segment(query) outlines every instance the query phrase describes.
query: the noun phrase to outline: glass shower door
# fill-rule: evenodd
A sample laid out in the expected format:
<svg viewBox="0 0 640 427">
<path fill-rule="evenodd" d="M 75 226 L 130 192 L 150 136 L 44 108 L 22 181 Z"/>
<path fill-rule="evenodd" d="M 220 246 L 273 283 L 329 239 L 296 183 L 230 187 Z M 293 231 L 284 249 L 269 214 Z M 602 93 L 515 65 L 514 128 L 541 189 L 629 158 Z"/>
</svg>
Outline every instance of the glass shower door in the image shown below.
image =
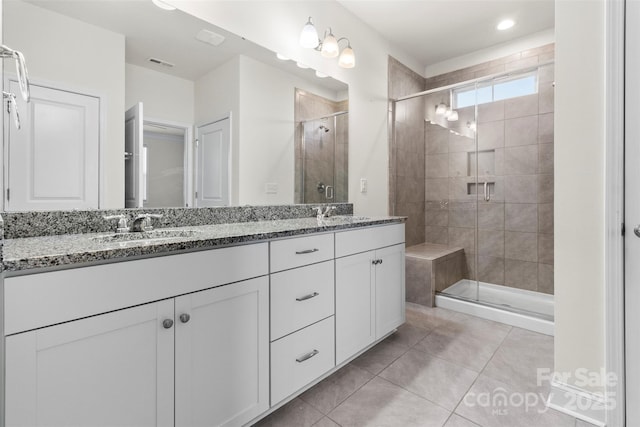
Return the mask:
<svg viewBox="0 0 640 427">
<path fill-rule="evenodd" d="M 334 186 L 336 148 L 335 139 L 335 127 L 330 125 L 334 121 L 327 118 L 302 122 L 303 130 L 303 142 L 302 146 L 303 166 L 302 180 L 303 198 L 303 203 L 330 203 L 334 201 L 335 195 L 335 184 Z"/>
</svg>

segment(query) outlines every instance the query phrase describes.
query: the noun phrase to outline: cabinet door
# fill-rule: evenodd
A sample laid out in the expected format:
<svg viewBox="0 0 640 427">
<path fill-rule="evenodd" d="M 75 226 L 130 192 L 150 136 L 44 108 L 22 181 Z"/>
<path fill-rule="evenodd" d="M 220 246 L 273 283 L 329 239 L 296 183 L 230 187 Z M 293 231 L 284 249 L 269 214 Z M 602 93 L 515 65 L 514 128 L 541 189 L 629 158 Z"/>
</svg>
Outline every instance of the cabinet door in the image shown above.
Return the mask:
<svg viewBox="0 0 640 427">
<path fill-rule="evenodd" d="M 267 276 L 195 293 L 176 298 L 176 425 L 181 427 L 198 426 L 242 425 L 269 408 L 269 311 L 269 285 Z"/>
<path fill-rule="evenodd" d="M 392 331 L 399 326 L 405 321 L 405 248 L 403 244 L 376 250 L 376 257 L 379 261 L 375 268 L 376 298 L 376 339 L 380 338 Z"/>
<path fill-rule="evenodd" d="M 375 253 L 372 251 L 337 259 L 336 260 L 336 312 L 335 316 L 336 328 L 336 364 L 340 364 L 348 358 L 372 343 L 375 339 L 375 320 L 374 316 L 375 300 L 373 281 L 373 261 Z"/>
<path fill-rule="evenodd" d="M 166 300 L 6 337 L 6 426 L 173 426 L 174 370 L 173 348 L 174 344 L 174 328 L 163 328 L 162 320 L 173 319 L 173 300 Z"/>
</svg>

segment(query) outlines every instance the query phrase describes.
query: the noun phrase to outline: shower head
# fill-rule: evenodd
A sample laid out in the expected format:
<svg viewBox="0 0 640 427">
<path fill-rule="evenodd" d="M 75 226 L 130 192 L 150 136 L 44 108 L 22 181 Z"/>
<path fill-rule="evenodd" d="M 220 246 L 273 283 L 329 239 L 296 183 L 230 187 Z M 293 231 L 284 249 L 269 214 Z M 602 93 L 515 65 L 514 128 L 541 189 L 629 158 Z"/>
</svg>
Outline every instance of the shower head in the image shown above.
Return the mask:
<svg viewBox="0 0 640 427">
<path fill-rule="evenodd" d="M 325 133 L 330 131 L 330 129 L 323 125 L 322 124 L 319 128 L 320 130 L 324 130 Z"/>
</svg>

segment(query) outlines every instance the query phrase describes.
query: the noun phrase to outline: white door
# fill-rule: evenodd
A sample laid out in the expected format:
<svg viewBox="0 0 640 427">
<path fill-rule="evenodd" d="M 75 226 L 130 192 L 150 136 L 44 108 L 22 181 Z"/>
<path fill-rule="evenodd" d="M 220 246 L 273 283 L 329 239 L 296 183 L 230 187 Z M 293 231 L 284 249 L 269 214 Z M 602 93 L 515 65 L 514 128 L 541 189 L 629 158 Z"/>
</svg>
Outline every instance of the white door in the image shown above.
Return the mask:
<svg viewBox="0 0 640 427">
<path fill-rule="evenodd" d="M 225 119 L 198 127 L 196 132 L 197 144 L 196 203 L 196 207 L 229 206 L 229 166 L 230 144 L 230 118 Z"/>
<path fill-rule="evenodd" d="M 95 97 L 31 84 L 31 101 L 26 103 L 20 99 L 18 109 L 22 125 L 19 131 L 12 125 L 7 127 L 8 146 L 7 151 L 5 197 L 5 208 L 12 211 L 78 209 L 99 208 L 99 144 L 100 100 Z M 20 93 L 17 81 L 9 80 L 9 92 Z"/>
<path fill-rule="evenodd" d="M 376 250 L 376 259 L 380 261 L 375 267 L 376 297 L 376 339 L 380 338 L 394 330 L 405 321 L 405 255 L 404 244 L 402 244 Z"/>
<path fill-rule="evenodd" d="M 176 396 L 175 424 L 182 427 L 199 426 L 241 426 L 269 408 L 269 285 L 267 276 L 191 294 L 176 298 Z"/>
<path fill-rule="evenodd" d="M 628 1 L 626 5 L 626 45 L 625 64 L 626 68 L 625 89 L 625 204 L 625 308 L 626 388 L 626 407 L 627 427 L 640 425 L 640 364 L 640 285 L 640 238 L 634 233 L 634 228 L 640 224 L 640 169 L 637 165 L 640 161 L 640 99 L 640 32 L 640 2 Z"/>
<path fill-rule="evenodd" d="M 174 374 L 174 327 L 163 327 L 163 320 L 173 319 L 173 299 L 157 302 L 6 337 L 6 426 L 173 426 Z"/>
<path fill-rule="evenodd" d="M 144 162 L 146 159 L 143 146 L 144 142 L 143 107 L 143 102 L 138 103 L 125 112 L 125 207 L 130 208 L 143 207 L 145 183 Z"/>
<path fill-rule="evenodd" d="M 375 303 L 373 268 L 374 251 L 363 253 L 342 258 L 336 259 L 335 270 L 336 274 L 335 291 L 336 307 L 335 311 L 336 333 L 336 366 L 370 344 L 375 340 L 375 319 L 374 315 Z"/>
</svg>

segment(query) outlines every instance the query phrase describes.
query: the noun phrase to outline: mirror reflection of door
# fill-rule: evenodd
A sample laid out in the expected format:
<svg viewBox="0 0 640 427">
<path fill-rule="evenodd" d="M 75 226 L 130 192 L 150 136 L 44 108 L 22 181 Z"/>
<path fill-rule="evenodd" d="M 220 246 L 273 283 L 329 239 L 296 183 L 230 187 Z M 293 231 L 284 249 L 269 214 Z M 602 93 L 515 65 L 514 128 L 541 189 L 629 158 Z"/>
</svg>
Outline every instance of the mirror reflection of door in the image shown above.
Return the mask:
<svg viewBox="0 0 640 427">
<path fill-rule="evenodd" d="M 197 167 L 196 178 L 196 207 L 229 206 L 229 166 L 230 144 L 230 117 L 197 127 L 196 132 L 197 143 L 196 154 L 196 163 Z"/>
<path fill-rule="evenodd" d="M 94 209 L 99 207 L 99 169 L 100 119 L 100 99 L 94 96 L 31 83 L 31 103 L 18 102 L 18 111 L 21 122 L 21 129 L 17 129 L 9 120 L 5 108 L 6 138 L 5 153 L 5 210 L 15 211 L 65 209 Z M 11 93 L 20 93 L 17 80 L 9 79 L 6 86 Z"/>
<path fill-rule="evenodd" d="M 146 118 L 143 114 L 143 103 L 138 103 L 126 112 L 125 119 L 125 208 L 144 207 L 152 208 L 163 207 L 188 207 L 192 205 L 191 198 L 192 169 L 190 160 L 192 156 L 190 145 L 192 130 L 191 125 Z"/>
</svg>

